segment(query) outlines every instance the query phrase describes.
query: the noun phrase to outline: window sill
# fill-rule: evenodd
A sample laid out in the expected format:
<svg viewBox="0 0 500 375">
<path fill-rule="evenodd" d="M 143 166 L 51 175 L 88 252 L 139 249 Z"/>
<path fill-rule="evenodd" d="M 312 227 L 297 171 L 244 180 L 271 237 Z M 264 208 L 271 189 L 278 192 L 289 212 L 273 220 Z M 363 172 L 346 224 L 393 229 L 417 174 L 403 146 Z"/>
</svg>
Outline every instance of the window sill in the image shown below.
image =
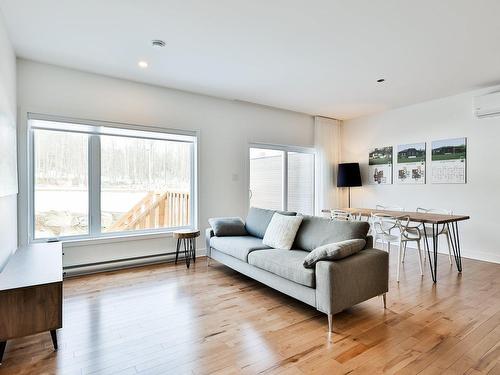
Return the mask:
<svg viewBox="0 0 500 375">
<path fill-rule="evenodd" d="M 169 238 L 173 237 L 172 231 L 166 231 L 164 232 L 146 233 L 126 234 L 114 235 L 99 237 L 80 239 L 75 239 L 61 240 L 65 248 L 71 247 L 88 246 L 100 244 L 113 243 L 142 240 L 146 240 L 160 238 Z"/>
</svg>

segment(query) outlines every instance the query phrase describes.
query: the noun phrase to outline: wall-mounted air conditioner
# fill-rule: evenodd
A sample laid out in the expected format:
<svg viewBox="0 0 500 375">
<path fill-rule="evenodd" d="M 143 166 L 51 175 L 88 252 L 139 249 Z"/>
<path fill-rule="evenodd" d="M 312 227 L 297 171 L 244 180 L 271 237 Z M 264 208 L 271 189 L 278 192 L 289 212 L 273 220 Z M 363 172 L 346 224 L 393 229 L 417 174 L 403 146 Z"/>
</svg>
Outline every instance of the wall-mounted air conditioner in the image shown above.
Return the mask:
<svg viewBox="0 0 500 375">
<path fill-rule="evenodd" d="M 500 91 L 480 96 L 474 98 L 474 115 L 478 118 L 492 117 L 496 116 L 500 116 Z"/>
</svg>

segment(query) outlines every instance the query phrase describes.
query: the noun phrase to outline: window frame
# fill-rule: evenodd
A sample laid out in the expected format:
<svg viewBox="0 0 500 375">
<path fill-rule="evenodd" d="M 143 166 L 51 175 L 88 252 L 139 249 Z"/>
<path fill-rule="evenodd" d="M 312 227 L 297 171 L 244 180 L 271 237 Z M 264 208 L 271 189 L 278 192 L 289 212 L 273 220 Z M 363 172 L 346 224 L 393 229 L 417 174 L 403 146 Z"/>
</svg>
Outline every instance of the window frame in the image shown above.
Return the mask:
<svg viewBox="0 0 500 375">
<path fill-rule="evenodd" d="M 40 243 L 49 242 L 54 240 L 68 242 L 86 240 L 94 240 L 130 237 L 141 237 L 147 235 L 169 234 L 176 230 L 197 228 L 198 218 L 198 177 L 199 131 L 188 131 L 166 128 L 93 120 L 87 120 L 61 116 L 49 115 L 27 112 L 28 151 L 28 243 Z M 191 145 L 190 156 L 191 160 L 190 183 L 190 220 L 189 225 L 183 226 L 111 232 L 102 232 L 101 223 L 101 158 L 100 135 L 122 136 L 127 138 L 146 139 L 183 142 Z M 36 129 L 52 129 L 30 125 L 32 120 L 48 121 L 64 124 L 72 124 L 81 128 L 73 129 L 63 129 L 51 128 L 55 131 L 59 131 L 88 134 L 88 151 L 87 155 L 88 185 L 88 234 L 82 235 L 72 235 L 56 237 L 40 238 L 35 238 L 35 146 L 34 138 Z M 157 138 L 153 137 L 156 132 Z M 131 132 L 128 136 L 127 131 Z"/>
<path fill-rule="evenodd" d="M 281 210 L 286 211 L 288 210 L 288 152 L 310 154 L 313 156 L 313 184 L 312 188 L 313 194 L 312 206 L 314 215 L 316 200 L 316 171 L 317 153 L 315 149 L 311 147 L 275 144 L 249 142 L 247 150 L 247 189 L 248 193 L 247 196 L 248 202 L 247 206 L 250 207 L 251 200 L 250 195 L 250 180 L 251 176 L 250 167 L 250 149 L 254 148 L 261 149 L 265 149 L 281 151 L 283 152 L 283 156 L 282 167 L 283 171 L 282 176 L 282 205 Z"/>
</svg>

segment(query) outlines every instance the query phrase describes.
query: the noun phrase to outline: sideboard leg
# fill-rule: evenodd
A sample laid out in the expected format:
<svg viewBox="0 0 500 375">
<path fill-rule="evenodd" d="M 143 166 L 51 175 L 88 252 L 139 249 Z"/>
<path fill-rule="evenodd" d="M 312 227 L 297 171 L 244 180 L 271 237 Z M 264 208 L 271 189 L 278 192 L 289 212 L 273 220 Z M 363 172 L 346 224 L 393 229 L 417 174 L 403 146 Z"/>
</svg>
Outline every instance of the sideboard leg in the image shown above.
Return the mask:
<svg viewBox="0 0 500 375">
<path fill-rule="evenodd" d="M 58 350 L 57 335 L 57 334 L 56 330 L 51 330 L 50 332 L 53 344 L 54 350 Z"/>
<path fill-rule="evenodd" d="M 7 342 L 5 341 L 1 341 L 0 344 L 0 363 L 1 365 L 2 361 Z"/>
<path fill-rule="evenodd" d="M 387 307 L 386 302 L 386 293 L 383 293 L 383 301 L 384 309 L 388 308 Z"/>
</svg>

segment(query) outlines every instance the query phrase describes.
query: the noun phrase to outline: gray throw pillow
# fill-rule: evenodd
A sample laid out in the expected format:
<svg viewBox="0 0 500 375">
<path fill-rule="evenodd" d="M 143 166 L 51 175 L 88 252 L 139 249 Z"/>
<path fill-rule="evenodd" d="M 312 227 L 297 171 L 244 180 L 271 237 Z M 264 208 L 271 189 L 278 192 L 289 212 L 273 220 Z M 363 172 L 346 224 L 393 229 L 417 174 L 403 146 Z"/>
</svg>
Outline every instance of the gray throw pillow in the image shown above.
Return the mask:
<svg viewBox="0 0 500 375">
<path fill-rule="evenodd" d="M 311 251 L 320 246 L 332 243 L 335 243 L 351 239 L 365 239 L 371 224 L 367 222 L 359 221 L 344 221 L 332 220 L 328 218 L 304 215 L 302 223 L 297 233 L 293 247 L 307 251 Z"/>
<path fill-rule="evenodd" d="M 304 259 L 303 265 L 307 268 L 312 268 L 318 261 L 325 260 L 339 260 L 354 254 L 358 252 L 364 248 L 367 242 L 363 239 L 352 239 L 339 242 L 327 244 L 322 246 L 318 247 L 309 253 Z"/>
<path fill-rule="evenodd" d="M 213 230 L 215 236 L 221 237 L 226 236 L 244 236 L 248 235 L 248 234 L 245 228 L 245 224 L 241 218 L 237 217 L 223 217 L 219 218 L 210 218 L 208 221 Z"/>
</svg>

